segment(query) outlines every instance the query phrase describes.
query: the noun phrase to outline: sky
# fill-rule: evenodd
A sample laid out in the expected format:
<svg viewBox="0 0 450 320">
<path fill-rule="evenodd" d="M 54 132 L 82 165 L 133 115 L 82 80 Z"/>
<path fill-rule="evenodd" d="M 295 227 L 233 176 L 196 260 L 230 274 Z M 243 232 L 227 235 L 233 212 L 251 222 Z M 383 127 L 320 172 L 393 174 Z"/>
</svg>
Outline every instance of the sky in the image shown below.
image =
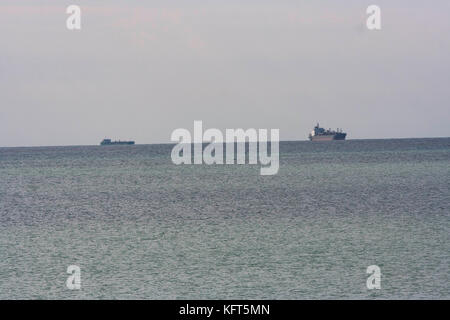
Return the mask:
<svg viewBox="0 0 450 320">
<path fill-rule="evenodd" d="M 96 145 L 104 138 L 135 140 L 137 144 L 168 143 L 172 132 L 179 127 L 193 131 L 193 120 L 203 120 L 203 128 L 253 128 L 280 129 L 280 140 L 305 140 L 317 121 L 326 128 L 343 128 L 351 139 L 450 137 L 450 1 L 319 0 L 315 1 L 249 0 L 206 1 L 70 0 L 2 0 L 0 4 L 0 146 Z M 381 7 L 381 30 L 369 31 L 366 26 L 366 8 L 372 3 Z M 81 7 L 81 30 L 68 30 L 66 8 L 73 3 Z"/>
</svg>

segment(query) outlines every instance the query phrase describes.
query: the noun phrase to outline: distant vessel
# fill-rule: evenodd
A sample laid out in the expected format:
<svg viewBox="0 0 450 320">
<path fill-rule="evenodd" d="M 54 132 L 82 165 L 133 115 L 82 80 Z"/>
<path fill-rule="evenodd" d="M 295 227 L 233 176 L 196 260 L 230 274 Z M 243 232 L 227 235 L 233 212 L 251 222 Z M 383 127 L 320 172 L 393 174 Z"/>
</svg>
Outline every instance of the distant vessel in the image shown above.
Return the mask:
<svg viewBox="0 0 450 320">
<path fill-rule="evenodd" d="M 101 145 L 134 145 L 135 143 L 135 141 L 113 141 L 110 139 L 103 139 L 100 144 Z"/>
<path fill-rule="evenodd" d="M 309 139 L 312 141 L 324 141 L 341 140 L 345 140 L 347 134 L 340 129 L 338 129 L 335 131 L 330 129 L 326 130 L 325 129 L 320 127 L 318 122 L 317 124 L 314 128 L 314 129 L 309 135 Z"/>
</svg>

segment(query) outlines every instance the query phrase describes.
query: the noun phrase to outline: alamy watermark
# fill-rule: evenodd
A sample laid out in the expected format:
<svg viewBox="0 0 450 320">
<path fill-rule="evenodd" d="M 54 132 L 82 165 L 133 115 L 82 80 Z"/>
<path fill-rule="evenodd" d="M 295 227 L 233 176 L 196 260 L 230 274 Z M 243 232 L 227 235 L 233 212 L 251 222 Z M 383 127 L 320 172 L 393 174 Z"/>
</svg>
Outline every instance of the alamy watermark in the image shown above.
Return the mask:
<svg viewBox="0 0 450 320">
<path fill-rule="evenodd" d="M 67 269 L 67 273 L 71 275 L 66 279 L 66 287 L 70 290 L 77 290 L 81 289 L 81 270 L 79 266 L 75 265 L 69 265 Z"/>
<path fill-rule="evenodd" d="M 367 7 L 366 12 L 369 16 L 366 21 L 366 25 L 369 30 L 381 30 L 381 10 L 379 6 L 375 5 L 371 5 Z"/>
<path fill-rule="evenodd" d="M 67 7 L 66 12 L 66 13 L 71 15 L 66 19 L 66 25 L 67 29 L 72 30 L 80 30 L 81 28 L 81 8 L 77 5 L 71 5 Z"/>
<path fill-rule="evenodd" d="M 367 279 L 366 283 L 367 289 L 371 290 L 372 289 L 381 289 L 381 268 L 376 265 L 372 265 L 367 267 L 366 273 L 371 275 Z"/>
<path fill-rule="evenodd" d="M 178 142 L 172 150 L 171 155 L 173 164 L 209 164 L 224 164 L 224 145 L 226 146 L 225 155 L 225 164 L 245 164 L 248 155 L 248 164 L 256 164 L 259 162 L 262 166 L 260 170 L 260 175 L 273 175 L 277 173 L 279 169 L 279 129 L 270 129 L 270 139 L 268 138 L 268 129 L 261 129 L 257 130 L 252 128 L 244 131 L 244 129 L 226 129 L 225 134 L 225 140 L 223 134 L 219 129 L 211 128 L 203 132 L 203 125 L 202 121 L 194 121 L 194 130 L 193 139 L 189 130 L 182 128 L 177 129 L 172 132 L 171 141 Z M 268 145 L 270 141 L 270 155 L 268 151 Z M 204 149 L 203 143 L 209 143 Z M 193 162 L 192 159 L 192 144 L 193 146 Z M 248 153 L 246 151 L 248 145 Z"/>
</svg>

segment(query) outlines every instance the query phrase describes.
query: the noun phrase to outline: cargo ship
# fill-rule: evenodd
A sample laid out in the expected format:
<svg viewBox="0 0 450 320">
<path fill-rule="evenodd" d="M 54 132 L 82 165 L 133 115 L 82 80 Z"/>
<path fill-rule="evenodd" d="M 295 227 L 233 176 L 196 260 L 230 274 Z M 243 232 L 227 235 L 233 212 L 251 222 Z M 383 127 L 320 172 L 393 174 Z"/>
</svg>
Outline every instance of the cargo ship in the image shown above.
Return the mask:
<svg viewBox="0 0 450 320">
<path fill-rule="evenodd" d="M 345 140 L 347 134 L 340 129 L 334 130 L 329 129 L 327 130 L 324 129 L 319 126 L 319 122 L 318 124 L 314 127 L 314 129 L 309 135 L 309 139 L 312 141 L 324 141 L 341 140 Z"/>
<path fill-rule="evenodd" d="M 135 141 L 113 141 L 110 139 L 103 139 L 100 144 L 101 145 L 134 145 L 135 143 Z"/>
</svg>

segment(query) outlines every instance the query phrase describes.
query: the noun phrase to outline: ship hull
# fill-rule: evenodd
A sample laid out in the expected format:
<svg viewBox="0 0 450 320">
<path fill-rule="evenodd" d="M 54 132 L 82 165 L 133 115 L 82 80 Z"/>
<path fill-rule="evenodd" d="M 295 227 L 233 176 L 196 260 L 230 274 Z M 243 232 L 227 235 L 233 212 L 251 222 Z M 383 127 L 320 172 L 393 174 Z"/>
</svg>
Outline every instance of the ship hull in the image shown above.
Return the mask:
<svg viewBox="0 0 450 320">
<path fill-rule="evenodd" d="M 308 138 L 312 141 L 328 141 L 341 140 L 345 140 L 346 136 L 346 134 L 344 133 L 335 133 L 337 134 L 327 135 L 319 135 L 311 136 Z"/>
<path fill-rule="evenodd" d="M 132 145 L 136 144 L 132 141 L 127 141 L 129 142 L 115 142 L 105 143 L 101 143 L 101 145 Z"/>
<path fill-rule="evenodd" d="M 133 145 L 136 143 L 133 141 L 113 141 L 110 139 L 105 139 L 101 141 L 100 145 Z"/>
</svg>

